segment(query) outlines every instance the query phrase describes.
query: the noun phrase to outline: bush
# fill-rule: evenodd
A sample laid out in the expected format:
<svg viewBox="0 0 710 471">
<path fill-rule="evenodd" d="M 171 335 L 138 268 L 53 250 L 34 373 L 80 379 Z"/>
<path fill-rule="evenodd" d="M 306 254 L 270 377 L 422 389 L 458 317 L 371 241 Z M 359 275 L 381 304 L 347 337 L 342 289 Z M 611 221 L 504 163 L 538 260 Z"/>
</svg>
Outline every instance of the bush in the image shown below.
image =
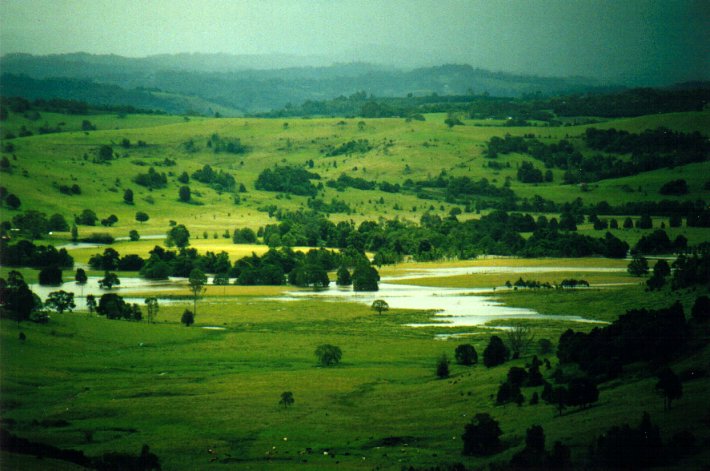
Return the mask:
<svg viewBox="0 0 710 471">
<path fill-rule="evenodd" d="M 327 367 L 337 365 L 340 361 L 342 357 L 342 352 L 340 348 L 336 346 L 328 344 L 324 344 L 317 347 L 315 351 L 315 355 L 322 366 Z"/>
<path fill-rule="evenodd" d="M 449 361 L 446 355 L 442 355 L 437 361 L 436 373 L 439 378 L 443 379 L 449 377 Z"/>
<path fill-rule="evenodd" d="M 194 315 L 192 311 L 186 309 L 183 313 L 181 317 L 181 323 L 188 327 L 194 324 Z"/>
</svg>

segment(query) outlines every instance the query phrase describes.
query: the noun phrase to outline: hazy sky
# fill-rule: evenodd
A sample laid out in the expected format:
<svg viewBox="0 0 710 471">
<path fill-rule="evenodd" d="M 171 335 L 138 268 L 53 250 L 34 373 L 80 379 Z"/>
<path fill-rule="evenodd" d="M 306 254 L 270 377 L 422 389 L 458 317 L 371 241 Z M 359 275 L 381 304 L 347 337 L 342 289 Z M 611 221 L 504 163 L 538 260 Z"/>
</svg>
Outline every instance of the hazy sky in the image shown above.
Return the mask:
<svg viewBox="0 0 710 471">
<path fill-rule="evenodd" d="M 547 75 L 578 75 L 608 77 L 629 74 L 678 74 L 692 78 L 708 78 L 710 1 L 632 0 L 308 0 L 0 0 L 0 51 L 40 54 L 76 52 L 109 53 L 136 57 L 164 53 L 192 52 L 244 54 L 279 53 L 328 56 L 338 60 L 392 60 L 399 64 L 437 64 L 456 62 L 496 70 Z"/>
</svg>

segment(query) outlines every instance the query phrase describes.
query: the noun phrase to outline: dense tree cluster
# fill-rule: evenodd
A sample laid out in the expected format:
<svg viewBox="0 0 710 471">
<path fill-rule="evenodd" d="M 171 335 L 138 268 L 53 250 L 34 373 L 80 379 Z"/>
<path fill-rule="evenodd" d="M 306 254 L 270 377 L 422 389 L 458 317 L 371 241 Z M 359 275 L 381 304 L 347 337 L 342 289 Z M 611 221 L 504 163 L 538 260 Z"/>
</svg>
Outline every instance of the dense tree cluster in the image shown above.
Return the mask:
<svg viewBox="0 0 710 471">
<path fill-rule="evenodd" d="M 531 136 L 517 136 L 493 137 L 489 140 L 485 156 L 494 158 L 501 154 L 518 153 L 527 154 L 544 163 L 547 168 L 558 168 L 566 171 L 564 178 L 566 183 L 590 182 L 608 178 L 615 178 L 632 175 L 660 168 L 677 166 L 706 160 L 710 149 L 704 137 L 699 133 L 682 133 L 663 128 L 647 130 L 639 135 L 613 129 L 603 130 L 588 128 L 584 135 L 586 145 L 592 149 L 612 154 L 631 154 L 631 160 L 611 155 L 602 155 L 584 156 L 566 138 L 556 143 L 546 144 Z M 518 177 L 522 182 L 532 183 L 542 181 L 542 175 L 528 164 L 522 173 L 518 171 Z M 682 184 L 675 183 L 666 194 L 679 194 Z"/>
<path fill-rule="evenodd" d="M 255 183 L 255 188 L 258 190 L 289 193 L 305 196 L 315 196 L 317 192 L 316 188 L 310 181 L 320 179 L 320 175 L 306 170 L 302 168 L 290 166 L 280 167 L 277 166 L 272 169 L 265 169 L 259 175 Z"/>
<path fill-rule="evenodd" d="M 159 173 L 152 167 L 150 167 L 147 173 L 141 173 L 135 176 L 133 180 L 135 183 L 150 189 L 154 189 L 165 188 L 167 185 L 167 177 L 165 173 Z"/>
<path fill-rule="evenodd" d="M 231 192 L 236 189 L 236 181 L 233 176 L 221 170 L 215 172 L 210 165 L 206 165 L 201 169 L 196 171 L 192 174 L 192 178 L 198 181 L 206 184 L 217 191 Z"/>
<path fill-rule="evenodd" d="M 242 144 L 240 138 L 225 138 L 216 133 L 211 135 L 207 143 L 207 147 L 212 149 L 216 153 L 244 154 L 248 151 L 248 147 Z"/>
<path fill-rule="evenodd" d="M 72 268 L 74 264 L 74 260 L 68 253 L 66 249 L 57 249 L 51 245 L 44 246 L 35 244 L 26 240 L 21 240 L 11 246 L 6 240 L 2 239 L 0 242 L 0 264 L 4 266 L 41 268 L 52 266 L 63 268 Z"/>
<path fill-rule="evenodd" d="M 20 273 L 14 270 L 8 273 L 7 280 L 0 277 L 0 315 L 17 321 L 18 323 L 22 321 L 29 320 L 42 309 L 42 303 L 40 298 L 34 293 L 31 290 Z"/>
<path fill-rule="evenodd" d="M 613 377 L 619 374 L 624 365 L 638 361 L 649 361 L 657 363 L 667 362 L 686 347 L 689 334 L 682 305 L 677 302 L 668 308 L 656 310 L 640 309 L 629 310 L 608 326 L 594 328 L 590 333 L 575 332 L 568 329 L 560 338 L 557 354 L 562 363 L 577 363 L 581 369 L 591 375 L 608 376 Z"/>
<path fill-rule="evenodd" d="M 114 293 L 106 293 L 102 295 L 96 308 L 96 312 L 101 315 L 105 316 L 109 319 L 121 319 L 138 321 L 142 320 L 142 312 L 140 306 L 137 304 L 129 304 L 124 301 L 122 297 Z"/>
<path fill-rule="evenodd" d="M 358 139 L 356 140 L 351 140 L 337 146 L 327 145 L 320 151 L 327 157 L 333 157 L 341 155 L 348 155 L 356 153 L 365 153 L 373 148 L 367 139 Z"/>
</svg>

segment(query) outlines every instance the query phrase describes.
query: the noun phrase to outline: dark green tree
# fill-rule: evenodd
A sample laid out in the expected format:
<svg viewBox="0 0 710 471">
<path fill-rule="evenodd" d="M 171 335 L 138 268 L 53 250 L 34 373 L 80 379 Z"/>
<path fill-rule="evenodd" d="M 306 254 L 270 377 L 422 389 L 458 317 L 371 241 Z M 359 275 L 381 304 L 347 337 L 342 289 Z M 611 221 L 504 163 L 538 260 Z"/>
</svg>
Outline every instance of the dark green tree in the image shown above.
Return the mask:
<svg viewBox="0 0 710 471">
<path fill-rule="evenodd" d="M 387 302 L 383 300 L 379 299 L 374 301 L 373 302 L 371 306 L 371 310 L 373 310 L 380 314 L 389 310 L 389 306 Z"/>
<path fill-rule="evenodd" d="M 352 278 L 354 291 L 379 291 L 378 282 L 380 278 L 376 269 L 368 264 L 362 263 L 355 268 Z"/>
<path fill-rule="evenodd" d="M 183 313 L 181 317 L 181 323 L 188 327 L 194 324 L 194 317 L 195 317 L 192 311 L 186 309 Z"/>
<path fill-rule="evenodd" d="M 340 348 L 336 346 L 329 344 L 322 344 L 317 347 L 315 351 L 315 355 L 321 365 L 327 367 L 337 365 L 340 361 L 342 357 L 342 352 Z"/>
<path fill-rule="evenodd" d="M 62 284 L 63 282 L 61 269 L 55 266 L 49 266 L 41 269 L 39 273 L 39 284 L 42 285 L 57 286 Z"/>
<path fill-rule="evenodd" d="M 134 194 L 132 190 L 127 188 L 124 192 L 123 199 L 126 204 L 133 205 L 134 203 Z"/>
<path fill-rule="evenodd" d="M 62 215 L 57 213 L 49 217 L 48 224 L 48 230 L 52 231 L 56 231 L 63 232 L 69 231 L 69 226 L 66 220 Z"/>
<path fill-rule="evenodd" d="M 137 230 L 130 230 L 129 233 L 129 239 L 134 242 L 140 240 L 140 235 Z"/>
<path fill-rule="evenodd" d="M 639 255 L 635 255 L 632 260 L 628 265 L 627 269 L 628 273 L 633 276 L 638 277 L 645 276 L 649 271 L 648 262 L 646 258 Z"/>
<path fill-rule="evenodd" d="M 190 233 L 184 225 L 180 224 L 173 227 L 167 232 L 166 245 L 169 247 L 175 246 L 182 249 L 188 246 L 189 244 Z"/>
<path fill-rule="evenodd" d="M 510 353 L 508 349 L 500 338 L 500 337 L 494 335 L 490 337 L 489 343 L 483 353 L 483 362 L 485 366 L 489 368 L 505 363 L 509 357 Z"/>
<path fill-rule="evenodd" d="M 191 200 L 191 191 L 189 187 L 190 186 L 181 186 L 179 190 L 179 200 L 182 202 L 190 202 Z"/>
<path fill-rule="evenodd" d="M 441 379 L 447 378 L 449 375 L 449 361 L 446 355 L 442 354 L 438 359 L 436 365 L 436 372 L 437 376 Z"/>
<path fill-rule="evenodd" d="M 120 285 L 120 280 L 116 274 L 111 272 L 106 271 L 104 277 L 98 281 L 100 288 L 110 290 L 113 286 Z"/>
<path fill-rule="evenodd" d="M 11 193 L 6 196 L 5 200 L 5 204 L 11 209 L 16 210 L 21 206 L 21 200 L 14 194 Z"/>
<path fill-rule="evenodd" d="M 17 215 L 12 218 L 13 225 L 23 233 L 32 239 L 38 239 L 48 232 L 49 223 L 44 213 L 34 210 L 29 210 Z"/>
<path fill-rule="evenodd" d="M 470 423 L 465 426 L 465 430 L 462 439 L 464 443 L 463 450 L 463 455 L 476 456 L 485 456 L 497 453 L 501 448 L 500 438 L 502 432 L 497 421 L 488 414 L 484 413 L 478 413 Z"/>
<path fill-rule="evenodd" d="M 664 410 L 671 410 L 672 401 L 681 398 L 683 393 L 683 387 L 680 379 L 670 368 L 666 367 L 661 370 L 658 374 L 658 381 L 655 387 L 664 397 Z"/>
<path fill-rule="evenodd" d="M 352 285 L 352 281 L 350 273 L 346 266 L 341 266 L 338 270 L 336 276 L 336 284 L 339 286 L 348 286 Z"/>
<path fill-rule="evenodd" d="M 148 214 L 142 211 L 138 211 L 135 216 L 136 221 L 140 222 L 141 224 L 144 222 L 148 221 L 150 218 Z"/>
<path fill-rule="evenodd" d="M 74 293 L 67 292 L 62 290 L 49 293 L 48 297 L 45 303 L 46 307 L 55 311 L 61 315 L 65 310 L 71 312 L 76 306 L 74 300 Z"/>
<path fill-rule="evenodd" d="M 282 393 L 280 399 L 279 404 L 284 406 L 284 408 L 288 408 L 295 402 L 292 391 L 287 391 Z"/>
<path fill-rule="evenodd" d="M 457 363 L 463 365 L 472 365 L 477 363 L 478 359 L 477 351 L 473 345 L 469 344 L 461 344 L 456 347 L 455 352 L 455 358 Z"/>
</svg>

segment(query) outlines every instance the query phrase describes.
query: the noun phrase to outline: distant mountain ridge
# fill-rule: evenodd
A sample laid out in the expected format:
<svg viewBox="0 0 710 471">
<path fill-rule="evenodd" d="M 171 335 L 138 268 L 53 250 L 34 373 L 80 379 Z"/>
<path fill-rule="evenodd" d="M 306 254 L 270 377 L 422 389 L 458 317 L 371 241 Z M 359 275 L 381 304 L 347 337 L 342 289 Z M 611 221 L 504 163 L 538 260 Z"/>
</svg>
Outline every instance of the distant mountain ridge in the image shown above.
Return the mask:
<svg viewBox="0 0 710 471">
<path fill-rule="evenodd" d="M 197 98 L 204 102 L 198 112 L 206 113 L 208 109 L 221 108 L 229 115 L 267 111 L 290 104 L 299 104 L 309 100 L 322 100 L 363 91 L 370 95 L 386 97 L 413 95 L 486 93 L 491 95 L 516 97 L 532 93 L 547 95 L 608 91 L 617 88 L 592 79 L 577 77 L 543 77 L 489 71 L 458 63 L 412 69 L 403 69 L 362 62 L 325 64 L 324 59 L 317 57 L 299 58 L 287 55 L 237 56 L 222 54 L 180 54 L 131 58 L 114 55 L 96 55 L 84 53 L 37 56 L 26 54 L 9 54 L 0 58 L 0 69 L 3 73 L 0 93 L 35 98 L 67 98 L 63 93 L 71 93 L 71 98 L 98 104 L 117 104 L 95 101 L 97 96 L 109 101 L 112 92 L 118 98 L 130 101 L 121 103 L 145 108 L 146 102 L 152 103 L 156 109 L 173 112 L 182 105 L 171 99 L 169 106 L 162 102 L 161 93 Z M 77 80 L 89 82 L 86 93 L 82 97 L 82 87 L 75 86 Z M 25 86 L 20 76 L 30 77 Z M 112 87 L 98 92 L 103 85 Z"/>
</svg>

